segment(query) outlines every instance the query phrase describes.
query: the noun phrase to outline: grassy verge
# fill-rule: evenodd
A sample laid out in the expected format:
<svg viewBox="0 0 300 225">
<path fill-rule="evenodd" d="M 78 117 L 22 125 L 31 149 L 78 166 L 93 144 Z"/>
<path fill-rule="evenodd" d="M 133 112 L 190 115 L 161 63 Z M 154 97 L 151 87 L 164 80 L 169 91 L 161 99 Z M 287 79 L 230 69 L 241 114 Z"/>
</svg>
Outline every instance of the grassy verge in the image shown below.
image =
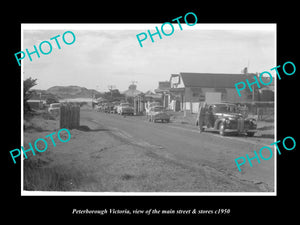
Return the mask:
<svg viewBox="0 0 300 225">
<path fill-rule="evenodd" d="M 79 183 L 83 176 L 77 169 L 70 169 L 63 165 L 56 164 L 54 165 L 50 165 L 53 160 L 52 148 L 49 144 L 49 148 L 46 152 L 40 153 L 36 152 L 36 156 L 31 156 L 23 161 L 24 183 L 24 190 L 31 191 L 69 191 L 77 187 Z M 45 137 L 45 135 L 54 131 L 58 129 L 58 117 L 50 114 L 46 111 L 37 111 L 26 114 L 24 117 L 24 143 L 25 149 L 29 149 L 28 143 L 30 142 L 33 144 L 36 139 Z"/>
<path fill-rule="evenodd" d="M 46 163 L 40 160 L 33 160 L 27 159 L 29 160 L 24 160 L 24 190 L 31 191 L 71 191 L 79 186 L 80 183 L 83 176 L 79 170 L 73 169 L 69 169 L 61 165 L 54 166 L 50 167 L 45 166 Z"/>
</svg>

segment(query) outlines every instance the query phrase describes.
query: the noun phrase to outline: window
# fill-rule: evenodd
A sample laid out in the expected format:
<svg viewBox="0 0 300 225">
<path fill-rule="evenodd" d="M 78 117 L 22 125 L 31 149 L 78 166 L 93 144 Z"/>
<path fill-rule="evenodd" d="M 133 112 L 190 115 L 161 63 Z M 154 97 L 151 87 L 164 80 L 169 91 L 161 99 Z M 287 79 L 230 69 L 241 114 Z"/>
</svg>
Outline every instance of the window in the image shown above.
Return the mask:
<svg viewBox="0 0 300 225">
<path fill-rule="evenodd" d="M 194 97 L 199 97 L 201 95 L 202 91 L 203 90 L 199 87 L 191 87 L 192 95 Z"/>
<path fill-rule="evenodd" d="M 221 100 L 224 101 L 227 99 L 227 92 L 226 88 L 215 88 L 215 92 L 221 92 Z"/>
</svg>

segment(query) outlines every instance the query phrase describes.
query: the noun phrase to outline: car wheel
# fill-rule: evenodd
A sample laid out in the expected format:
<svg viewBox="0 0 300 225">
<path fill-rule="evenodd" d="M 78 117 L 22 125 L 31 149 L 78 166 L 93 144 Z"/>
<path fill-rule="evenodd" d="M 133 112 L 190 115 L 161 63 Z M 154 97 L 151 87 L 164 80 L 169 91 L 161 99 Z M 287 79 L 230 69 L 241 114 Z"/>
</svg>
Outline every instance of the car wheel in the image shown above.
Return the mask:
<svg viewBox="0 0 300 225">
<path fill-rule="evenodd" d="M 225 136 L 225 126 L 222 122 L 219 127 L 219 133 L 221 136 Z"/>
<path fill-rule="evenodd" d="M 166 122 L 169 123 L 170 121 L 170 119 L 167 119 Z"/>
</svg>

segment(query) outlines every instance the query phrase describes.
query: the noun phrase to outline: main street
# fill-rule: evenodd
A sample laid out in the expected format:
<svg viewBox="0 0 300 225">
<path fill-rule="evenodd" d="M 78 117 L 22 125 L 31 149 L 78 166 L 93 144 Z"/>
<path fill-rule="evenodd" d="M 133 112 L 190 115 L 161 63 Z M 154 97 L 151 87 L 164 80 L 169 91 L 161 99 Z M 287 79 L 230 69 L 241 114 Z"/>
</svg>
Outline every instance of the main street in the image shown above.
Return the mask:
<svg viewBox="0 0 300 225">
<path fill-rule="evenodd" d="M 274 191 L 274 158 L 264 162 L 262 159 L 259 165 L 256 159 L 252 160 L 253 167 L 250 167 L 248 162 L 241 166 L 243 171 L 239 172 L 234 160 L 239 157 L 244 156 L 248 154 L 250 158 L 254 156 L 253 150 L 257 151 L 262 147 L 270 144 L 274 141 L 271 139 L 240 137 L 223 137 L 213 133 L 205 132 L 200 134 L 196 128 L 183 126 L 173 123 L 152 123 L 147 121 L 145 117 L 131 116 L 122 117 L 116 114 L 109 114 L 93 111 L 87 111 L 81 110 L 81 125 L 91 124 L 95 127 L 100 127 L 107 130 L 112 135 L 134 146 L 141 147 L 153 152 L 157 156 L 165 159 L 166 163 L 171 162 L 186 168 L 203 171 L 211 184 L 236 182 L 237 181 L 246 186 L 240 189 L 244 192 L 251 191 L 261 192 L 270 191 Z"/>
</svg>

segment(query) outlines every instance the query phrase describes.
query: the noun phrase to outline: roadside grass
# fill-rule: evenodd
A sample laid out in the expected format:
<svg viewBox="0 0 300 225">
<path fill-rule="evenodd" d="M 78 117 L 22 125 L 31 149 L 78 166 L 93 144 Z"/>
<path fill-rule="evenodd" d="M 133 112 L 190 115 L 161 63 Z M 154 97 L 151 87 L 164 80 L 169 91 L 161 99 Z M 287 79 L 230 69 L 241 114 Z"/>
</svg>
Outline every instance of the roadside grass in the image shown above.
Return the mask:
<svg viewBox="0 0 300 225">
<path fill-rule="evenodd" d="M 29 191 L 91 191 L 95 192 L 136 191 L 180 191 L 184 190 L 195 191 L 210 191 L 205 182 L 205 173 L 199 175 L 199 170 L 194 170 L 173 162 L 160 148 L 155 155 L 152 148 L 151 150 L 134 145 L 126 139 L 118 138 L 118 139 L 109 132 L 102 132 L 103 128 L 96 124 L 92 120 L 87 122 L 78 130 L 74 130 L 72 134 L 72 140 L 64 151 L 51 151 L 51 148 L 45 152 L 38 154 L 23 161 L 24 171 L 24 190 Z M 24 143 L 33 142 L 37 137 L 45 136 L 50 130 L 57 129 L 56 121 L 47 119 L 47 116 L 36 115 L 31 118 L 30 122 L 32 122 L 30 129 L 24 132 Z M 221 186 L 222 190 L 231 190 L 230 186 Z M 222 173 L 216 176 L 216 181 L 220 180 Z M 39 126 L 42 130 L 36 129 Z M 25 149 L 29 149 L 27 145 Z M 40 149 L 44 149 L 42 145 Z M 57 145 L 56 150 L 59 149 Z"/>
<path fill-rule="evenodd" d="M 28 131 L 32 132 L 33 131 L 40 132 L 44 131 L 57 127 L 58 122 L 59 118 L 57 115 L 53 115 L 43 110 L 39 110 L 41 111 L 35 111 L 25 114 L 24 117 L 23 126 L 24 132 L 28 132 Z"/>
<path fill-rule="evenodd" d="M 47 162 L 40 160 L 32 160 L 28 159 L 24 161 L 24 190 L 31 191 L 71 191 L 79 186 L 83 177 L 82 173 L 76 169 L 71 169 L 67 168 L 62 165 L 57 165 L 50 167 L 45 166 Z"/>
<path fill-rule="evenodd" d="M 24 186 L 23 185 L 24 190 L 29 191 L 69 191 L 77 187 L 83 177 L 82 173 L 76 169 L 73 168 L 71 169 L 63 165 L 55 164 L 50 164 L 53 160 L 53 156 L 51 153 L 51 149 L 48 149 L 47 152 L 41 153 L 36 153 L 37 155 L 28 158 L 23 160 Z M 45 136 L 44 132 L 53 131 L 57 129 L 58 125 L 58 117 L 54 115 L 50 114 L 46 111 L 39 110 L 41 111 L 34 111 L 25 115 L 24 116 L 23 126 L 24 132 L 24 145 L 25 149 L 29 148 L 27 143 L 31 142 L 32 144 L 37 138 L 41 138 L 41 135 Z M 40 149 L 45 148 L 42 145 Z"/>
</svg>

